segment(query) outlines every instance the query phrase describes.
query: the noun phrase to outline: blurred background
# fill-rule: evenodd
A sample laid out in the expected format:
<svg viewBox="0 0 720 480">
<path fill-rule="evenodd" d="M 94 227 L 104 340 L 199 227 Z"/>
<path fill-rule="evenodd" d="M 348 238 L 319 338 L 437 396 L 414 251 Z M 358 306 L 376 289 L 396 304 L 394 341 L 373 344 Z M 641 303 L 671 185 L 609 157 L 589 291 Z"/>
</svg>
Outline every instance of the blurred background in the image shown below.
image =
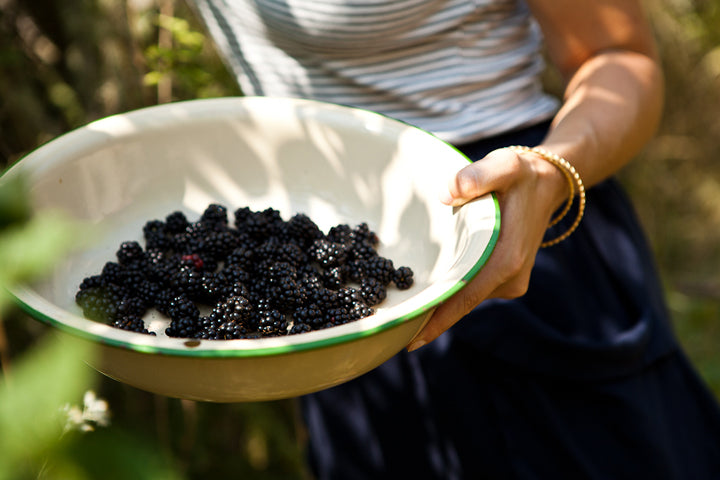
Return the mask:
<svg viewBox="0 0 720 480">
<path fill-rule="evenodd" d="M 93 372 L 78 363 L 82 349 L 59 346 L 43 325 L 25 316 L 0 295 L 0 478 L 119 478 L 183 478 L 308 479 L 302 456 L 303 434 L 294 401 L 226 405 L 191 402 L 160 397 L 128 387 Z M 145 106 L 179 100 L 241 94 L 191 8 L 183 0 L 0 0 L 0 172 L 44 142 L 95 119 Z M 720 0 L 657 0 L 646 2 L 661 47 L 667 82 L 666 114 L 657 136 L 620 176 L 634 200 L 653 247 L 664 282 L 676 330 L 695 366 L 720 398 L 720 240 Z M 51 219 L 28 219 L 21 185 L 0 193 L 0 287 L 41 274 L 72 240 L 72 229 Z M 547 88 L 558 92 L 559 86 L 553 71 L 548 72 Z"/>
</svg>

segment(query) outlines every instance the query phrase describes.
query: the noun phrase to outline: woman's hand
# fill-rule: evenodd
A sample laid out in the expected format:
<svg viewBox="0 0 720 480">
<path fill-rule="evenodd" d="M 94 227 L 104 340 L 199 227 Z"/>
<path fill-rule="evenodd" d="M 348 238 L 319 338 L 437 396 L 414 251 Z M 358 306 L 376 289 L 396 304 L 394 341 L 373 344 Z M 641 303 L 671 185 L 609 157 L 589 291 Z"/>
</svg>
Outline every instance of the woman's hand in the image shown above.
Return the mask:
<svg viewBox="0 0 720 480">
<path fill-rule="evenodd" d="M 433 340 L 459 320 L 484 300 L 490 298 L 516 298 L 526 293 L 535 257 L 553 213 L 567 198 L 569 192 L 565 177 L 555 166 L 532 153 L 519 155 L 508 149 L 500 149 L 492 152 L 484 158 L 460 170 L 449 182 L 447 197 L 441 200 L 448 205 L 459 206 L 477 197 L 493 192 L 497 195 L 501 212 L 501 229 L 497 244 L 487 263 L 471 282 L 457 294 L 438 307 L 428 323 L 407 349 L 411 351 Z"/>
<path fill-rule="evenodd" d="M 632 159 L 654 133 L 661 115 L 663 94 L 663 79 L 650 26 L 644 17 L 641 0 L 527 0 L 545 36 L 549 57 L 567 82 L 563 104 L 553 120 L 550 131 L 541 147 L 568 160 L 578 172 L 587 189 L 610 176 Z M 436 338 L 484 300 L 490 298 L 514 298 L 522 295 L 526 290 L 536 254 L 551 216 L 569 195 L 563 174 L 551 164 L 532 154 L 518 155 L 507 149 L 500 149 L 460 171 L 451 183 L 446 204 L 460 205 L 476 197 L 494 191 L 498 196 L 502 215 L 499 241 L 487 263 L 471 283 L 437 309 L 426 326 L 407 347 L 412 350 Z"/>
</svg>

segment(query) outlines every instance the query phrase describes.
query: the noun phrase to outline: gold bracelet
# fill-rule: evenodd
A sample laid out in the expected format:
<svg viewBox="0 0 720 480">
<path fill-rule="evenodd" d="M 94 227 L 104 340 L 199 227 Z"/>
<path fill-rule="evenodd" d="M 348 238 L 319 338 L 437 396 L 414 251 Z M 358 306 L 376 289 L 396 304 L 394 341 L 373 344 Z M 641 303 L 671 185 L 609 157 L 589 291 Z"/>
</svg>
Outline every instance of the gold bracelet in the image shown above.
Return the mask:
<svg viewBox="0 0 720 480">
<path fill-rule="evenodd" d="M 574 201 L 575 193 L 576 188 L 579 201 L 578 212 L 572 225 L 562 234 L 554 239 L 543 242 L 540 246 L 544 248 L 557 244 L 568 237 L 578 226 L 584 213 L 586 198 L 584 185 L 579 175 L 574 167 L 565 159 L 551 152 L 539 147 L 516 146 L 506 147 L 517 154 L 528 153 L 533 153 L 556 166 L 565 175 L 570 191 L 569 196 L 562 211 L 553 218 L 549 226 L 553 226 L 565 216 L 569 211 Z"/>
</svg>

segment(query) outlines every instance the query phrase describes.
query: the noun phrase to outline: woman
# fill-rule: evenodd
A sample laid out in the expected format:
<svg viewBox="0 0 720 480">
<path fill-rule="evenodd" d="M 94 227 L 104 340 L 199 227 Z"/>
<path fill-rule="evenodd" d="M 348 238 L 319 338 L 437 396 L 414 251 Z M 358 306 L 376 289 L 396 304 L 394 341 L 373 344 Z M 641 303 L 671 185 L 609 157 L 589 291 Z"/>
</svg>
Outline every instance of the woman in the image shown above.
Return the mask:
<svg viewBox="0 0 720 480">
<path fill-rule="evenodd" d="M 313 98 L 372 109 L 417 125 L 458 146 L 474 161 L 450 180 L 443 202 L 456 206 L 489 192 L 497 192 L 503 220 L 499 241 L 486 266 L 464 290 L 438 308 L 425 328 L 402 353 L 361 378 L 301 399 L 309 431 L 311 465 L 319 478 L 720 478 L 720 415 L 714 400 L 692 370 L 674 338 L 649 250 L 629 203 L 612 175 L 636 155 L 655 131 L 661 114 L 663 87 L 655 44 L 639 0 L 365 0 L 196 0 L 203 17 L 246 94 Z M 542 40 L 549 57 L 566 82 L 562 103 L 541 92 Z M 577 202 L 552 229 L 547 226 L 584 185 L 587 195 L 584 213 Z M 540 148 L 503 148 L 514 145 Z"/>
</svg>

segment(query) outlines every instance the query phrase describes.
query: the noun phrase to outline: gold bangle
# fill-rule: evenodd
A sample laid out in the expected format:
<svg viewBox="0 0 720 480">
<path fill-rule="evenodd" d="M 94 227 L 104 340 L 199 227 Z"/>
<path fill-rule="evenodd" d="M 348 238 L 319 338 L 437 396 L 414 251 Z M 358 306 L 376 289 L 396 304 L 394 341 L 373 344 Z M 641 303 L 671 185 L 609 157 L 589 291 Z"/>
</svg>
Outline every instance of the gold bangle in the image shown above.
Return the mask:
<svg viewBox="0 0 720 480">
<path fill-rule="evenodd" d="M 544 242 L 540 245 L 542 248 L 551 246 L 556 244 L 567 238 L 578 226 L 584 213 L 586 198 L 584 185 L 579 175 L 574 167 L 565 159 L 551 152 L 539 147 L 513 146 L 507 148 L 518 154 L 527 153 L 533 153 L 556 166 L 565 176 L 569 186 L 570 193 L 562 211 L 552 219 L 549 226 L 553 226 L 568 213 L 574 201 L 575 193 L 576 188 L 579 200 L 579 204 L 576 217 L 572 225 L 561 235 L 553 239 Z"/>
</svg>

